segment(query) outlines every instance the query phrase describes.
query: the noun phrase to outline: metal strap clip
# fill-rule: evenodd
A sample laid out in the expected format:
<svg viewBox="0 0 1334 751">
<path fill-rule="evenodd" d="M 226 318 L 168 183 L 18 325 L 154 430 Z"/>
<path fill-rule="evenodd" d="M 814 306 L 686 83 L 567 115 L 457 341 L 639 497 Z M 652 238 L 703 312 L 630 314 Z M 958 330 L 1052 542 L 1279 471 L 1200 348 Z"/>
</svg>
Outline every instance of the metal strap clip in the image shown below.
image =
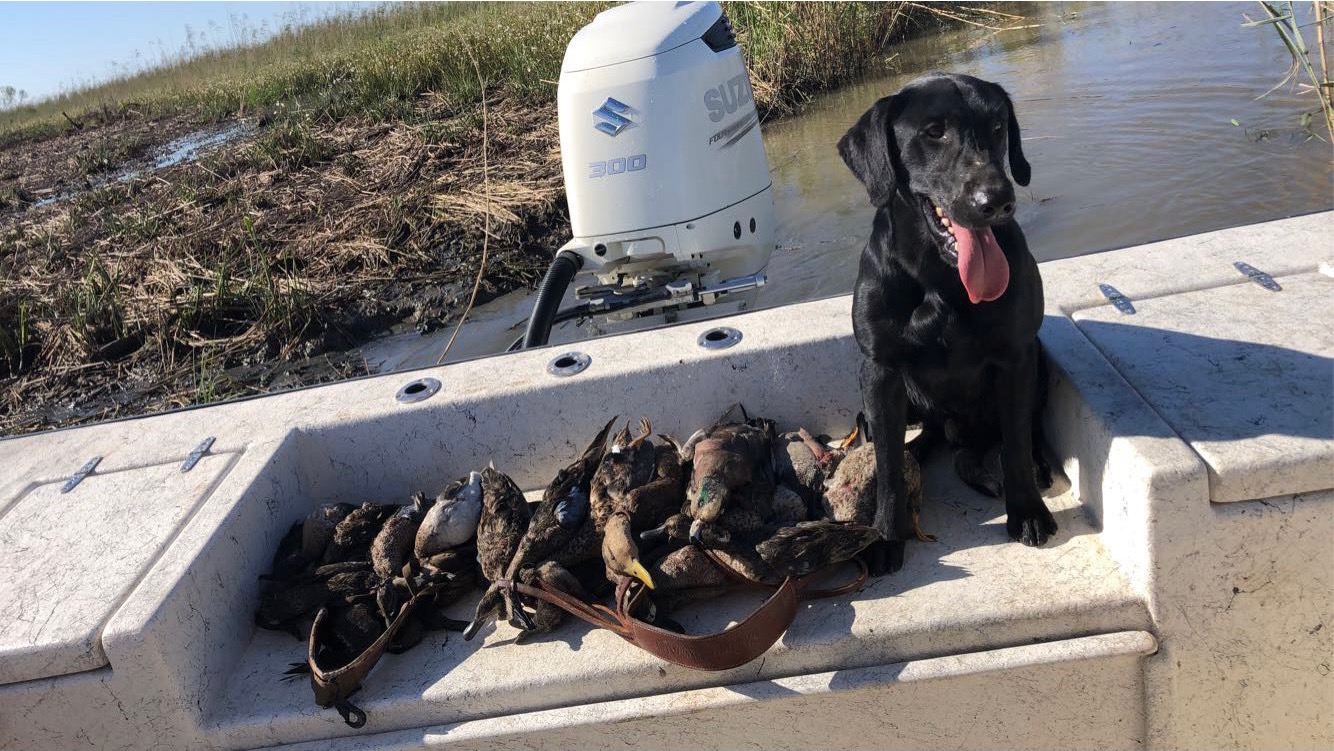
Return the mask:
<svg viewBox="0 0 1334 751">
<path fill-rule="evenodd" d="M 1131 300 L 1110 284 L 1103 283 L 1099 283 L 1098 286 L 1103 295 L 1112 303 L 1117 310 L 1126 315 L 1134 315 L 1136 311 Z"/>
<path fill-rule="evenodd" d="M 215 437 L 209 436 L 199 443 L 186 457 L 180 468 L 180 473 L 185 473 L 193 469 L 200 460 L 208 451 L 215 441 Z"/>
<path fill-rule="evenodd" d="M 102 458 L 101 456 L 96 456 L 90 459 L 71 476 L 68 479 L 61 489 L 61 494 L 65 494 L 70 492 L 92 473 Z"/>
<path fill-rule="evenodd" d="M 1239 272 L 1252 280 L 1252 281 L 1268 290 L 1276 292 L 1282 290 L 1281 285 L 1268 274 L 1242 261 L 1236 261 L 1233 265 Z"/>
</svg>

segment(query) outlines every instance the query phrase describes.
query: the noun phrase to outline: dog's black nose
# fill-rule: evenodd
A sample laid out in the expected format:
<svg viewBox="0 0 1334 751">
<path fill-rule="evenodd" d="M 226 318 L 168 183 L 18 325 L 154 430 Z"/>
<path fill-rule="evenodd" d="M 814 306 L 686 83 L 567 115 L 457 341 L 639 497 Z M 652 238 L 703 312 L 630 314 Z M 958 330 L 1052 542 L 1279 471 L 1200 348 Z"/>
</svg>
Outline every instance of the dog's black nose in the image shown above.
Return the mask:
<svg viewBox="0 0 1334 751">
<path fill-rule="evenodd" d="M 970 200 L 971 208 L 988 222 L 1004 222 L 1013 216 L 1015 209 L 1015 200 L 1012 190 L 993 190 L 981 189 L 971 193 Z"/>
</svg>

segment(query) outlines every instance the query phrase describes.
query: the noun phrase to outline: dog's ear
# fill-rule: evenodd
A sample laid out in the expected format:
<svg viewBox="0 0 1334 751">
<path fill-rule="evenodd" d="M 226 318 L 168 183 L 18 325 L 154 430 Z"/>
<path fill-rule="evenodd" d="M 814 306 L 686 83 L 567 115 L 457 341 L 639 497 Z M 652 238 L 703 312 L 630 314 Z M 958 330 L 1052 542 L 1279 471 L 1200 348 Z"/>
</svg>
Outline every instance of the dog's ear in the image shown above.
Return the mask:
<svg viewBox="0 0 1334 751">
<path fill-rule="evenodd" d="M 1010 170 L 1015 182 L 1022 186 L 1029 185 L 1031 177 L 1031 167 L 1023 153 L 1020 128 L 1012 101 L 1008 94 L 1003 87 L 995 85 L 1004 99 L 1008 112 L 1008 131 L 1007 136 Z"/>
<path fill-rule="evenodd" d="M 878 207 L 889 203 L 894 193 L 896 178 L 893 165 L 892 109 L 895 96 L 880 98 L 838 141 L 838 151 L 845 164 L 864 185 L 872 204 Z"/>
</svg>

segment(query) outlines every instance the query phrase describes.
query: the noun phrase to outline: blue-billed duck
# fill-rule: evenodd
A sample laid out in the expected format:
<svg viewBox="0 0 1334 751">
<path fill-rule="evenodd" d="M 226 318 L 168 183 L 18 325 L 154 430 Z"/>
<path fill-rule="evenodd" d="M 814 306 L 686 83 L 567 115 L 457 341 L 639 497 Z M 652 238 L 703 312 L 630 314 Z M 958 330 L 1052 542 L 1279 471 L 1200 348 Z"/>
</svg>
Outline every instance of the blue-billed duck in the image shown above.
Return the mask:
<svg viewBox="0 0 1334 751">
<path fill-rule="evenodd" d="M 551 560 L 568 567 L 596 557 L 601 540 L 592 516 L 589 492 L 593 477 L 604 454 L 608 435 L 616 418 L 612 418 L 595 436 L 578 458 L 560 471 L 544 491 L 543 498 L 534 511 L 530 522 L 505 570 L 504 577 L 512 581 L 522 581 L 521 572 Z M 508 614 L 513 626 L 529 631 L 534 626 L 523 608 L 522 599 L 510 592 L 501 594 L 508 603 Z"/>
</svg>

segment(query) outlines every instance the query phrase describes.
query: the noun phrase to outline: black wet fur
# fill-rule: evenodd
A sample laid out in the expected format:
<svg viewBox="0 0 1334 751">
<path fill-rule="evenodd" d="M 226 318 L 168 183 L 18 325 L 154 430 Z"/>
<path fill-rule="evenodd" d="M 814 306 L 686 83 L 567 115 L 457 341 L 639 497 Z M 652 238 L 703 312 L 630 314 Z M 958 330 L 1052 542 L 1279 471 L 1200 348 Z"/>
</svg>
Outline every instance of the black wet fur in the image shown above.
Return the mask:
<svg viewBox="0 0 1334 751">
<path fill-rule="evenodd" d="M 870 240 L 862 253 L 853 304 L 854 334 L 863 356 L 860 379 L 864 405 L 877 453 L 877 526 L 888 539 L 865 552 L 875 575 L 902 567 L 905 541 L 914 535 L 903 473 L 903 436 L 910 412 L 950 443 L 980 455 L 1000 443 L 1009 536 L 1028 545 L 1042 545 L 1056 532 L 1056 523 L 1041 498 L 1034 472 L 1035 444 L 1041 441 L 1040 416 L 1046 388 L 1037 333 L 1043 317 L 1043 292 L 1038 267 L 1013 216 L 1014 189 L 1004 167 L 1007 160 L 1015 183 L 1028 185 L 1031 169 L 1023 154 L 1020 129 L 1009 97 L 1001 86 L 968 76 L 936 73 L 914 80 L 898 93 L 878 100 L 838 142 L 839 155 L 864 185 L 876 212 Z M 1009 265 L 1009 285 L 998 299 L 971 303 L 948 245 L 949 232 L 937 221 L 933 205 L 964 227 L 989 226 Z"/>
</svg>

